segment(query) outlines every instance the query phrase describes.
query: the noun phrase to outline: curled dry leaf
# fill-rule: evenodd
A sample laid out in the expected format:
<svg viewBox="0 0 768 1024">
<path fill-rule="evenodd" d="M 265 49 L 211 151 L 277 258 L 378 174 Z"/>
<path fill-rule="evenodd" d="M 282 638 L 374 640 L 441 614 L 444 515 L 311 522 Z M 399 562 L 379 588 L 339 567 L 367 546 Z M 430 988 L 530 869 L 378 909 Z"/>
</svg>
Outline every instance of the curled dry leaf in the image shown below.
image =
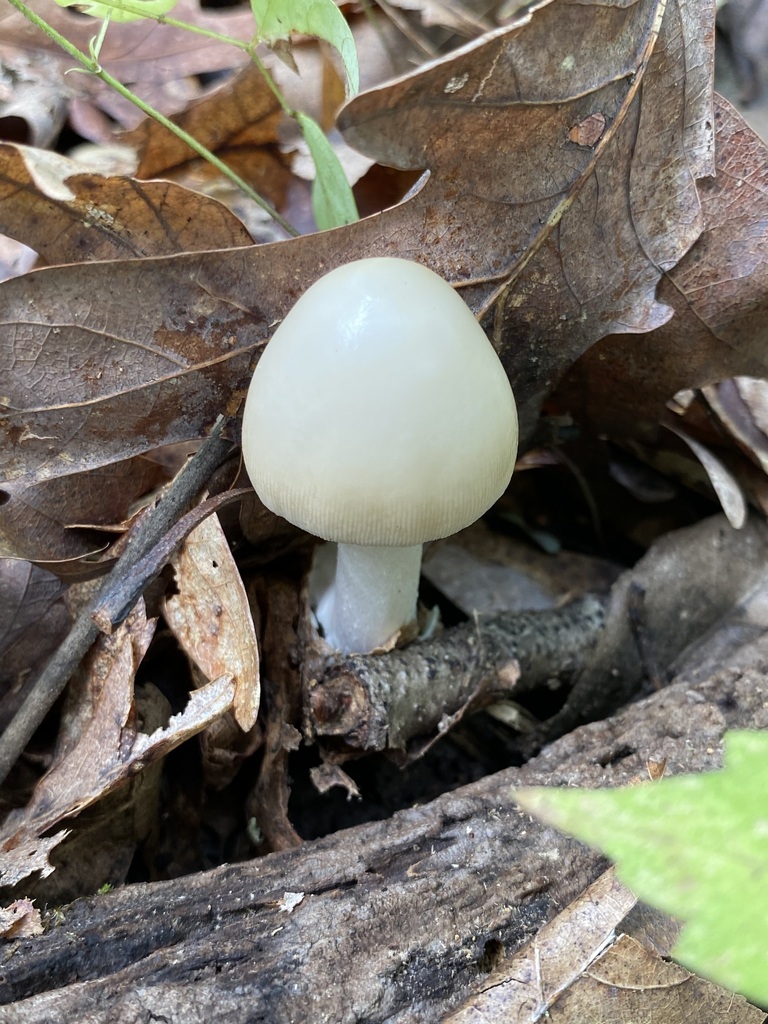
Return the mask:
<svg viewBox="0 0 768 1024">
<path fill-rule="evenodd" d="M 61 88 L 61 83 L 52 80 L 49 63 L 42 55 L 11 51 L 3 54 L 0 42 L 0 138 L 27 141 L 42 147 L 52 144 L 59 134 L 66 117 L 67 91 Z M 19 128 L 23 122 L 24 129 Z"/>
<path fill-rule="evenodd" d="M 723 516 L 714 516 L 693 526 L 666 534 L 657 540 L 636 566 L 622 575 L 612 589 L 603 630 L 563 709 L 545 724 L 550 735 L 559 735 L 584 721 L 593 721 L 611 714 L 636 692 L 642 679 L 657 673 L 666 676 L 691 645 L 702 640 L 763 581 L 768 553 L 768 525 L 756 517 L 748 519 L 742 530 L 734 530 Z M 651 637 L 650 648 L 655 664 L 650 664 L 640 638 Z M 633 630 L 632 604 L 637 595 L 642 598 Z"/>
<path fill-rule="evenodd" d="M 733 377 L 701 388 L 680 390 L 667 404 L 667 410 L 662 421 L 665 427 L 685 441 L 691 451 L 699 447 L 705 456 L 695 461 L 687 458 L 684 450 L 664 434 L 654 443 L 631 442 L 631 446 L 649 463 L 669 477 L 674 476 L 692 489 L 700 491 L 704 485 L 702 467 L 706 472 L 731 523 L 737 526 L 742 515 L 740 508 L 748 503 L 764 513 L 768 514 L 768 393 L 767 381 L 749 377 Z"/>
<path fill-rule="evenodd" d="M 735 528 L 739 529 L 745 524 L 748 512 L 746 499 L 738 481 L 717 456 L 708 448 L 679 428 L 672 430 L 687 445 L 696 457 L 704 470 L 715 492 L 728 521 Z"/>
<path fill-rule="evenodd" d="M 468 38 L 472 38 L 494 26 L 483 16 L 486 8 L 484 4 L 462 2 L 462 0 L 393 0 L 391 6 L 407 12 L 418 12 L 421 23 L 426 27 L 436 26 L 447 29 Z"/>
<path fill-rule="evenodd" d="M 20 487 L 33 481 L 87 469 L 178 440 L 199 436 L 220 412 L 236 413 L 258 353 L 296 298 L 322 273 L 343 261 L 371 255 L 396 255 L 422 259 L 458 285 L 476 312 L 489 311 L 496 344 L 514 383 L 529 434 L 542 396 L 583 350 L 609 331 L 644 331 L 663 323 L 671 311 L 654 297 L 662 270 L 673 266 L 696 239 L 703 223 L 694 179 L 712 172 L 711 57 L 711 13 L 705 5 L 643 0 L 627 5 L 585 5 L 555 0 L 424 70 L 355 99 L 340 119 L 349 141 L 390 165 L 430 169 L 429 179 L 410 200 L 374 218 L 330 232 L 259 247 L 130 262 L 54 268 L 0 286 L 5 313 L 0 332 L 1 363 L 0 436 L 25 439 L 4 453 L 5 516 L 10 514 Z M 582 147 L 569 138 L 570 130 L 596 112 L 606 117 L 606 129 L 593 147 Z M 82 296 L 110 295 L 108 308 Z M 29 374 L 31 363 L 46 372 Z"/>
<path fill-rule="evenodd" d="M 234 682 L 235 692 L 232 714 L 222 717 L 207 730 L 205 738 L 210 757 L 221 763 L 230 754 L 232 762 L 237 762 L 236 754 L 252 744 L 242 733 L 249 733 L 256 721 L 260 701 L 259 656 L 255 630 L 246 591 L 217 516 L 212 515 L 201 523 L 190 535 L 173 561 L 176 583 L 175 592 L 164 601 L 164 616 L 182 648 L 208 681 L 227 675 Z"/>
<path fill-rule="evenodd" d="M 764 472 L 768 475 L 768 381 L 745 377 L 737 377 L 701 388 L 701 393 L 711 414 L 715 415 L 720 425 Z"/>
</svg>

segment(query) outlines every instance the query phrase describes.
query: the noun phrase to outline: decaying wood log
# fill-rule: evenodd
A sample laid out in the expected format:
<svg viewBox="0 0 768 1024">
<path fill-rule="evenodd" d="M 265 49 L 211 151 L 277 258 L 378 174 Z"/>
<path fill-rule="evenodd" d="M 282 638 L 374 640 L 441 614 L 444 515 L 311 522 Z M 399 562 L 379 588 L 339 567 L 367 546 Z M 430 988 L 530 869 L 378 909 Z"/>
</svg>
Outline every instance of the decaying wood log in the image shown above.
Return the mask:
<svg viewBox="0 0 768 1024">
<path fill-rule="evenodd" d="M 73 1021 L 125 1024 L 161 1020 L 174 1024 L 239 1024 L 304 1022 L 422 1024 L 439 1021 L 489 971 L 492 951 L 511 953 L 594 879 L 604 864 L 597 855 L 516 810 L 511 789 L 517 784 L 614 785 L 642 775 L 645 760 L 668 758 L 668 774 L 719 768 L 723 731 L 735 727 L 768 728 L 768 687 L 762 670 L 749 668 L 678 683 L 609 720 L 580 728 L 549 747 L 524 768 L 508 770 L 383 821 L 362 826 L 264 858 L 160 884 L 138 885 L 81 900 L 62 910 L 60 924 L 41 937 L 6 944 L 0 972 L 0 1024 L 69 1024 Z"/>
</svg>

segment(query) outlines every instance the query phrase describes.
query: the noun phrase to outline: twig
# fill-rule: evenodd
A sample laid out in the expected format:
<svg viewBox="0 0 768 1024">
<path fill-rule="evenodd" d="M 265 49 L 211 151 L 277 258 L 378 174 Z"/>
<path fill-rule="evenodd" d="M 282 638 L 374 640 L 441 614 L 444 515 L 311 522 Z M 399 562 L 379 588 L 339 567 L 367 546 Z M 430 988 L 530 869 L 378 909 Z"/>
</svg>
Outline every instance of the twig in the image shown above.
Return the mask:
<svg viewBox="0 0 768 1024">
<path fill-rule="evenodd" d="M 514 699 L 556 677 L 576 674 L 604 626 L 605 600 L 590 595 L 558 609 L 536 612 L 483 615 L 436 637 L 387 654 L 345 657 L 331 662 L 320 679 L 309 683 L 308 730 L 321 739 L 364 750 L 412 750 L 413 741 L 444 730 L 466 712 L 506 699 Z"/>
<path fill-rule="evenodd" d="M 218 512 L 223 507 L 253 495 L 251 486 L 224 492 L 201 502 L 180 518 L 143 557 L 129 567 L 92 610 L 92 617 L 101 632 L 110 635 L 128 616 L 141 595 L 152 580 L 156 577 L 193 530 L 208 517 Z"/>
<path fill-rule="evenodd" d="M 221 416 L 214 425 L 210 435 L 177 476 L 159 502 L 145 513 L 135 526 L 132 537 L 110 573 L 91 601 L 81 610 L 71 630 L 33 685 L 15 716 L 0 738 L 0 785 L 4 781 L 36 730 L 63 690 L 82 659 L 99 634 L 99 628 L 93 618 L 94 612 L 109 599 L 113 590 L 121 585 L 121 580 L 150 550 L 191 506 L 200 490 L 231 450 L 233 444 L 221 437 L 225 421 Z"/>
</svg>

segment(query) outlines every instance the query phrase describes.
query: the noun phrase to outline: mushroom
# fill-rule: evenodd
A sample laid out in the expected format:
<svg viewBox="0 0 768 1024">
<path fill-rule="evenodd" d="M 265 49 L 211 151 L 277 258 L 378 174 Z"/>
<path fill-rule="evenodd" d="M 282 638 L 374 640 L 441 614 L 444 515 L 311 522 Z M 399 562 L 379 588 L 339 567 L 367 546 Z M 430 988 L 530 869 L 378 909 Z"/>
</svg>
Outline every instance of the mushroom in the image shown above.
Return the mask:
<svg viewBox="0 0 768 1024">
<path fill-rule="evenodd" d="M 317 280 L 299 299 L 279 326 L 255 368 L 245 404 L 242 431 L 243 460 L 256 493 L 269 509 L 316 536 L 339 543 L 335 579 L 316 611 L 328 642 L 343 652 L 369 652 L 415 619 L 422 544 L 454 533 L 477 520 L 505 491 L 514 468 L 518 436 L 516 407 L 509 381 L 493 347 L 464 302 L 445 280 L 421 264 L 398 258 L 369 258 L 343 265 Z"/>
</svg>

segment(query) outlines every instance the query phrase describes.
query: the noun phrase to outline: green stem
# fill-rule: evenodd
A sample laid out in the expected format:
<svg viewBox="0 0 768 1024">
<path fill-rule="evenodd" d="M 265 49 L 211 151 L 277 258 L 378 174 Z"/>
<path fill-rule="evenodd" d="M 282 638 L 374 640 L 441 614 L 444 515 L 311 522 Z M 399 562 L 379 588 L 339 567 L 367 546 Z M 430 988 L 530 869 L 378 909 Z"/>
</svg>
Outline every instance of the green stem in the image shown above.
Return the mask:
<svg viewBox="0 0 768 1024">
<path fill-rule="evenodd" d="M 251 52 L 251 58 L 257 69 L 261 74 L 265 82 L 270 89 L 286 115 L 292 118 L 296 119 L 296 111 L 288 104 L 274 80 L 270 72 L 255 52 Z"/>
<path fill-rule="evenodd" d="M 215 31 L 162 14 L 149 14 L 138 6 L 130 3 L 124 3 L 120 5 L 120 9 L 137 15 L 146 20 L 153 20 L 157 23 L 180 29 L 195 34 L 235 47 L 253 56 L 254 49 L 260 40 L 244 41 Z M 109 0 L 102 0 L 105 7 L 116 6 L 110 4 Z"/>
<path fill-rule="evenodd" d="M 219 158 L 188 133 L 144 101 L 102 68 L 98 62 L 81 51 L 45 21 L 27 7 L 23 0 L 8 0 L 25 17 L 84 67 L 88 71 L 103 81 L 144 113 L 168 129 L 200 156 L 211 164 L 262 208 L 290 235 L 295 237 L 300 233 L 280 215 L 268 201 L 261 196 L 242 178 Z"/>
</svg>

